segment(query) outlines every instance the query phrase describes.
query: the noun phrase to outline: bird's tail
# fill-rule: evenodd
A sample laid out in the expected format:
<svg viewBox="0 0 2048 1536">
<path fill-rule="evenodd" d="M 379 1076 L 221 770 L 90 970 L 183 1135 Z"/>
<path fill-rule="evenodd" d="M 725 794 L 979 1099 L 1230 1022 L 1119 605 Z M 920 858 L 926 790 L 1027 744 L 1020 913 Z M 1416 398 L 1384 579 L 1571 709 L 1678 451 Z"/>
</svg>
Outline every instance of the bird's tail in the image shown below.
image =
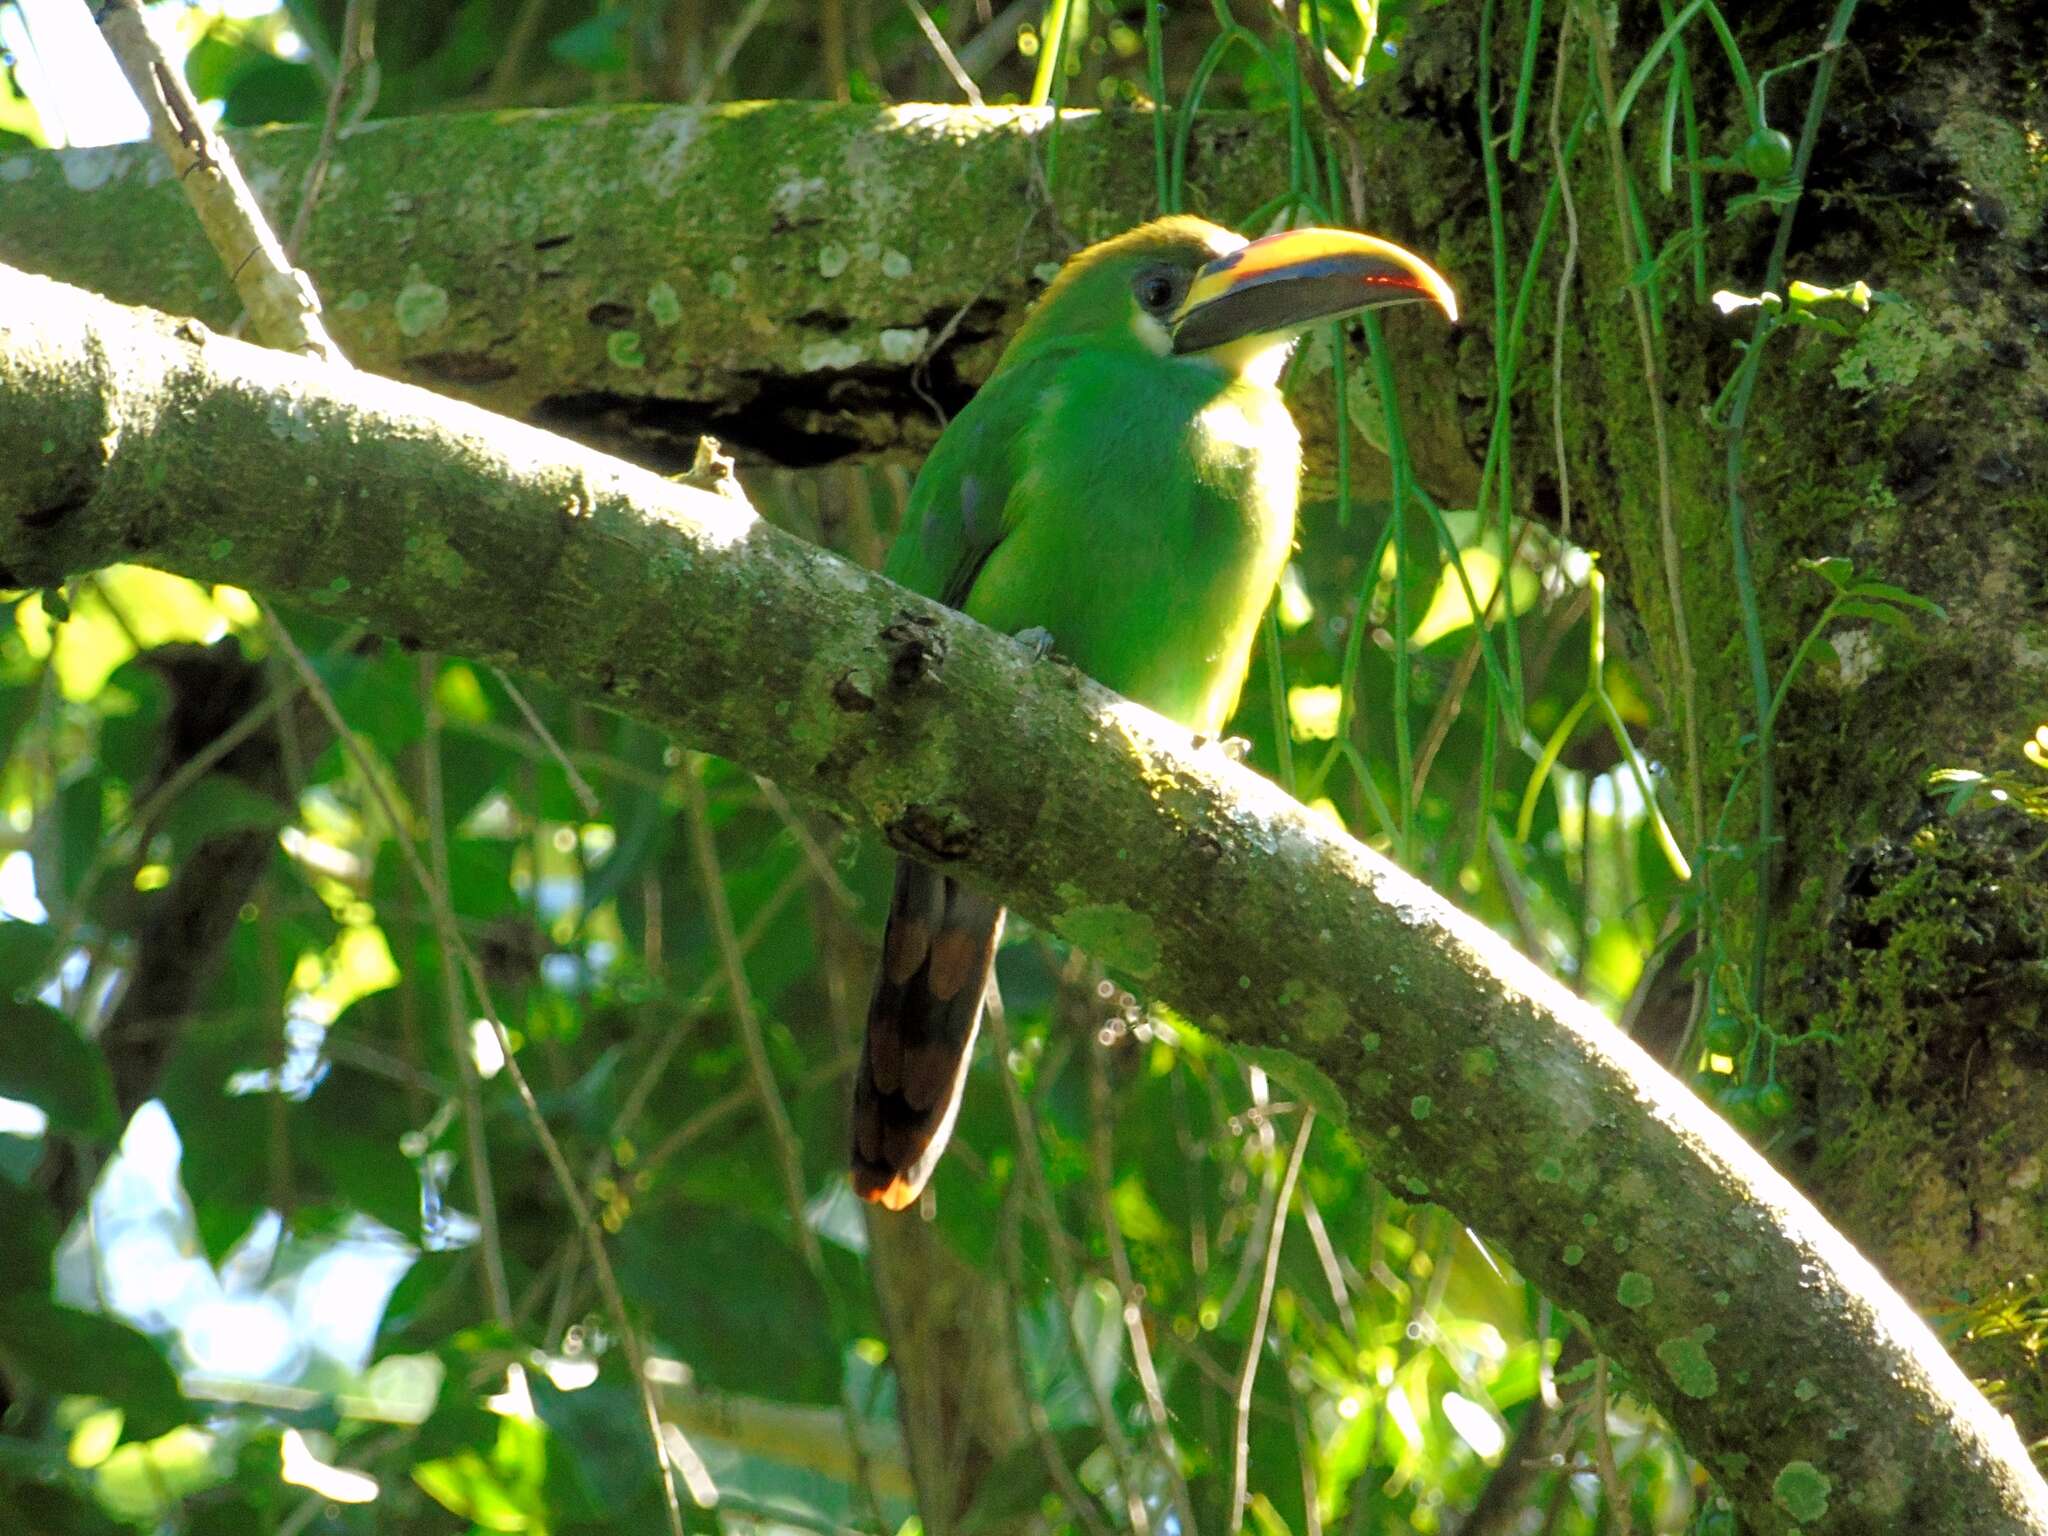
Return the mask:
<svg viewBox="0 0 2048 1536">
<path fill-rule="evenodd" d="M 999 904 L 944 875 L 904 859 L 899 864 L 854 1096 L 851 1168 L 854 1187 L 862 1197 L 898 1211 L 917 1200 L 953 1129 L 1005 913 Z"/>
</svg>

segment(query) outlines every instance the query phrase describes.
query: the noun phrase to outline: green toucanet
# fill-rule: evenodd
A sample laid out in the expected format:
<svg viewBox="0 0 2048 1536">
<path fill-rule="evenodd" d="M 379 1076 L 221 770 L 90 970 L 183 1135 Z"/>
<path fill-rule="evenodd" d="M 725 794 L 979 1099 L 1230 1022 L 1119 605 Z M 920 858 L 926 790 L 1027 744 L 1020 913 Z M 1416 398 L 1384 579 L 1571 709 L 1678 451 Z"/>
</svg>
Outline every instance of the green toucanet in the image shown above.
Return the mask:
<svg viewBox="0 0 2048 1536">
<path fill-rule="evenodd" d="M 1450 285 L 1416 255 L 1381 239 L 1344 231 L 1303 228 L 1252 241 L 1190 216 L 1153 221 L 1071 257 L 1008 346 L 987 383 L 941 435 L 916 482 L 886 574 L 1005 633 L 1035 632 L 1095 680 L 1205 736 L 1217 736 L 1234 709 L 1258 626 L 1292 546 L 1299 468 L 1299 439 L 1276 383 L 1293 340 L 1313 323 L 1387 304 L 1427 299 L 1457 318 Z M 905 859 L 899 865 L 855 1093 L 851 1175 L 860 1195 L 896 1210 L 916 1200 L 952 1131 L 1004 915 L 996 901 L 949 876 Z"/>
</svg>

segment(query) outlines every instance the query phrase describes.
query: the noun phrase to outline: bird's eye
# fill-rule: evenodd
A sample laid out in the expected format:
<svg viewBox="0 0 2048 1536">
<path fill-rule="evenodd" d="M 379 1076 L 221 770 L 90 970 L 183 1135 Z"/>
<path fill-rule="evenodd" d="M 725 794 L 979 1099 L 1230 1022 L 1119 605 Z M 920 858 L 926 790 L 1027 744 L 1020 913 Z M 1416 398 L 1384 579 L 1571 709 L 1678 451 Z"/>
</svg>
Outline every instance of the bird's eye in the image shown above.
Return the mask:
<svg viewBox="0 0 2048 1536">
<path fill-rule="evenodd" d="M 1143 308 L 1154 313 L 1162 313 L 1170 310 L 1176 301 L 1178 286 L 1170 274 L 1158 269 L 1139 274 L 1134 284 L 1134 292 Z"/>
</svg>

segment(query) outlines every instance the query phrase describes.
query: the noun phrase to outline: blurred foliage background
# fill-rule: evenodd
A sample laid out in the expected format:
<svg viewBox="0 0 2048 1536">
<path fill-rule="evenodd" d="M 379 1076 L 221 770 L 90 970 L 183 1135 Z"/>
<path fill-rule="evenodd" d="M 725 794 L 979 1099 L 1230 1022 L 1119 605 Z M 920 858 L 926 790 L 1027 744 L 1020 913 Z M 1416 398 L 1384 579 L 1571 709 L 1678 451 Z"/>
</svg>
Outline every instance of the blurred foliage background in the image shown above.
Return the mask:
<svg viewBox="0 0 2048 1536">
<path fill-rule="evenodd" d="M 1001 1005 L 919 1230 L 923 1258 L 892 1275 L 844 1182 L 845 1096 L 889 876 L 887 852 L 794 810 L 769 784 L 539 686 L 134 568 L 11 599 L 0 632 L 0 1095 L 0 1359 L 12 1404 L 0 1429 L 0 1529 L 298 1533 L 657 1530 L 666 1517 L 630 1360 L 644 1349 L 686 1484 L 716 1487 L 716 1514 L 682 1506 L 693 1529 L 916 1530 L 892 1310 L 959 1309 L 1000 1361 L 957 1392 L 1023 1395 L 1007 1452 L 971 1467 L 960 1531 L 1232 1530 L 1234 1453 L 1244 1450 L 1245 1524 L 1262 1533 L 1732 1530 L 1704 1474 L 1563 1317 L 1447 1213 L 1379 1183 L 1343 1133 L 1196 1030 L 1017 922 L 999 959 Z M 1659 840 L 1664 720 L 1619 643 L 1605 645 L 1594 562 L 1509 503 L 1440 508 L 1399 472 L 1404 447 L 1367 327 L 1311 338 L 1289 387 L 1336 392 L 1352 453 L 1393 456 L 1396 499 L 1313 502 L 1237 721 L 1256 766 L 1444 891 L 1642 1036 L 1763 1142 L 1790 1133 L 1774 1035 L 1699 979 L 1700 913 Z M 244 0 L 152 8 L 197 94 L 231 126 L 503 107 L 780 97 L 1257 108 L 1290 115 L 1298 134 L 1295 185 L 1251 222 L 1347 218 L 1330 108 L 1402 68 L 1404 38 L 1433 20 L 1414 0 L 1139 6 L 1123 0 Z M 116 86 L 92 86 L 71 0 L 0 4 L 0 141 L 51 146 L 138 131 Z M 785 526 L 871 565 L 887 546 L 910 484 L 902 465 L 792 472 L 742 465 L 755 504 Z M 1508 172 L 1542 191 L 1552 169 L 1533 148 L 1545 102 L 1527 76 L 1500 89 L 1532 147 Z M 630 1331 L 584 1238 L 601 1228 Z M 1784 174 L 1763 140 L 1741 196 Z"/>
</svg>

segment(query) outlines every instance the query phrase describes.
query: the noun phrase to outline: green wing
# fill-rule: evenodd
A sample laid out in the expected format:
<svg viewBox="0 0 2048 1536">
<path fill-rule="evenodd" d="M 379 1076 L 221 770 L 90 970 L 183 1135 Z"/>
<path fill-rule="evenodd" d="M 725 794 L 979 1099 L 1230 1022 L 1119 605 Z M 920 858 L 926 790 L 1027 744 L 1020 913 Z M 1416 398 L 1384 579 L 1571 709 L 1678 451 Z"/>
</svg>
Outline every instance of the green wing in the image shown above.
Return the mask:
<svg viewBox="0 0 2048 1536">
<path fill-rule="evenodd" d="M 1019 444 L 1037 412 L 1043 388 L 1049 381 L 1051 359 L 1035 358 L 1020 366 L 1000 369 L 942 433 L 913 486 L 901 530 L 883 569 L 896 582 L 953 607 L 963 607 L 981 568 L 1011 528 L 1007 505 L 1017 476 Z"/>
</svg>

